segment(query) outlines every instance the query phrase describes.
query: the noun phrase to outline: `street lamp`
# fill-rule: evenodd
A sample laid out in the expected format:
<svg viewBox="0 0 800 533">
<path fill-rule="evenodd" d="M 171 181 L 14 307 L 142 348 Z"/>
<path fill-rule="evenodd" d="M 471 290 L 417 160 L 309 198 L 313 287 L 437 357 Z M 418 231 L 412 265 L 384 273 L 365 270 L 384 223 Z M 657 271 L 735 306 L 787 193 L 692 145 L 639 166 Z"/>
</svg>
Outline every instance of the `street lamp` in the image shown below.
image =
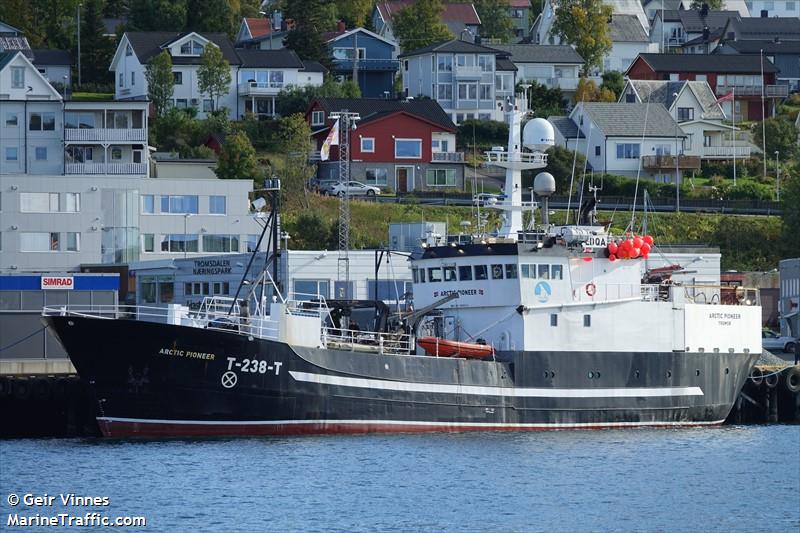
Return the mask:
<svg viewBox="0 0 800 533">
<path fill-rule="evenodd" d="M 780 183 L 779 178 L 780 180 L 779 157 L 779 151 L 777 150 L 775 151 L 776 165 L 776 197 L 777 201 L 780 201 Z"/>
<path fill-rule="evenodd" d="M 676 126 L 675 131 L 675 143 L 676 149 L 675 160 L 676 182 L 676 212 L 680 212 L 680 184 L 679 161 L 678 132 L 679 128 L 677 119 L 675 122 Z M 678 94 L 677 92 L 673 94 L 673 101 L 677 102 Z"/>
<path fill-rule="evenodd" d="M 188 242 L 187 223 L 188 218 L 193 215 L 190 213 L 184 213 L 183 218 L 184 216 L 184 224 L 183 241 L 184 255 L 184 259 L 186 259 L 187 255 Z"/>
</svg>

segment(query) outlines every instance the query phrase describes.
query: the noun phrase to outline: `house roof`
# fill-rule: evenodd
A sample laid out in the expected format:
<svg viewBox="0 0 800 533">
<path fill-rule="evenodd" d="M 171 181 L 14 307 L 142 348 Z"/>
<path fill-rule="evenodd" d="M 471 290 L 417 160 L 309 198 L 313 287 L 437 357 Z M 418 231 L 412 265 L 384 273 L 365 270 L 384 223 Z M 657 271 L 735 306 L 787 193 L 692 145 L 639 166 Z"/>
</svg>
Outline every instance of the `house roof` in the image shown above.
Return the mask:
<svg viewBox="0 0 800 533">
<path fill-rule="evenodd" d="M 64 65 L 68 66 L 72 64 L 72 61 L 70 52 L 65 50 L 49 49 L 32 49 L 33 57 L 32 61 L 34 65 Z"/>
<path fill-rule="evenodd" d="M 496 70 L 501 71 L 516 71 L 518 70 L 516 66 L 509 58 L 505 57 L 496 57 Z"/>
<path fill-rule="evenodd" d="M 467 25 L 480 25 L 481 21 L 472 3 L 443 3 L 444 9 L 441 16 L 442 23 L 462 22 Z M 376 7 L 381 16 L 384 21 L 390 21 L 394 15 L 416 2 L 416 0 L 385 0 L 376 2 Z"/>
<path fill-rule="evenodd" d="M 374 98 L 320 98 L 316 100 L 327 113 L 334 112 L 346 109 L 351 112 L 357 112 L 360 116 L 359 124 L 364 124 L 393 113 L 404 112 L 440 126 L 449 131 L 455 131 L 455 126 L 450 117 L 435 100 L 425 99 L 391 100 Z"/>
<path fill-rule="evenodd" d="M 727 24 L 729 19 L 739 19 L 739 12 L 731 10 L 709 10 L 704 18 L 700 10 L 681 10 L 677 12 L 680 21 L 685 31 L 692 33 L 702 32 L 706 26 L 712 31 L 723 27 Z"/>
<path fill-rule="evenodd" d="M 554 63 L 583 64 L 583 60 L 579 54 L 570 46 L 546 45 L 520 44 L 514 45 L 492 45 L 495 49 L 506 52 L 511 55 L 510 59 L 515 63 Z"/>
<path fill-rule="evenodd" d="M 741 40 L 742 38 L 753 39 L 772 39 L 777 36 L 787 40 L 800 40 L 800 17 L 771 17 L 767 18 L 753 17 L 744 17 L 732 22 L 732 24 L 736 30 L 737 38 Z"/>
<path fill-rule="evenodd" d="M 760 72 L 761 68 L 760 58 L 756 56 L 744 55 L 732 55 L 716 54 L 712 55 L 698 54 L 674 54 L 642 53 L 637 58 L 644 60 L 655 72 L 667 72 L 674 73 L 678 72 L 721 73 L 753 73 Z M 764 73 L 774 73 L 778 69 L 765 57 L 763 64 Z M 638 62 L 635 59 L 633 63 L 627 72 Z"/>
<path fill-rule="evenodd" d="M 302 70 L 306 72 L 316 72 L 327 73 L 328 69 L 324 67 L 321 63 L 315 61 L 307 60 L 303 62 L 304 66 Z"/>
<path fill-rule="evenodd" d="M 285 49 L 269 50 L 247 49 L 237 49 L 236 52 L 240 59 L 241 66 L 252 68 L 293 68 L 302 69 L 304 64 L 293 50 Z"/>
<path fill-rule="evenodd" d="M 252 38 L 258 38 L 269 34 L 271 30 L 270 22 L 267 18 L 245 17 L 244 22 L 248 29 Z"/>
<path fill-rule="evenodd" d="M 327 32 L 322 34 L 322 37 L 325 42 L 330 43 L 351 35 L 355 33 L 362 33 L 368 35 L 373 38 L 395 47 L 397 44 L 377 34 L 362 27 L 358 27 L 345 31 Z"/>
<path fill-rule="evenodd" d="M 710 32 L 707 39 L 702 35 L 699 36 L 685 42 L 681 46 L 682 48 L 699 44 L 715 42 L 721 39 L 724 33 L 727 26 L 726 27 L 720 28 Z"/>
<path fill-rule="evenodd" d="M 725 119 L 724 113 L 716 102 L 717 99 L 707 82 L 699 81 L 628 80 L 628 83 L 634 88 L 642 103 L 656 103 L 664 105 L 667 110 L 671 108 L 675 100 L 675 94 L 679 95 L 686 89 L 691 91 L 699 103 L 703 111 L 704 119 Z"/>
<path fill-rule="evenodd" d="M 16 54 L 20 51 L 14 50 L 9 51 L 0 51 L 0 71 L 16 56 Z"/>
<path fill-rule="evenodd" d="M 0 34 L 0 50 L 29 50 L 30 46 L 26 37 L 19 35 Z"/>
<path fill-rule="evenodd" d="M 641 4 L 640 0 L 604 0 L 603 3 L 612 7 L 612 13 L 616 15 L 635 15 L 643 28 L 649 27 L 649 22 Z"/>
<path fill-rule="evenodd" d="M 631 137 L 639 137 L 643 135 L 647 137 L 676 137 L 676 127 L 680 137 L 686 137 L 665 107 L 661 104 L 628 103 L 586 102 L 579 104 L 606 136 Z"/>
<path fill-rule="evenodd" d="M 397 57 L 406 57 L 437 52 L 452 53 L 473 53 L 492 54 L 505 56 L 509 53 L 493 48 L 491 48 L 465 41 L 458 39 L 449 40 L 437 43 L 401 54 Z"/>
<path fill-rule="evenodd" d="M 558 130 L 565 139 L 573 139 L 577 138 L 581 139 L 585 137 L 570 117 L 566 116 L 551 116 L 546 119 L 552 124 L 554 128 Z"/>
<path fill-rule="evenodd" d="M 239 59 L 233 46 L 227 34 L 219 32 L 169 32 L 160 31 L 156 32 L 129 32 L 125 33 L 140 62 L 144 64 L 161 52 L 162 48 L 191 33 L 195 33 L 219 46 L 224 59 L 231 64 L 239 64 Z M 173 64 L 200 64 L 200 56 L 173 56 Z"/>
<path fill-rule="evenodd" d="M 609 24 L 610 37 L 613 42 L 649 42 L 649 38 L 636 15 L 620 14 L 612 14 L 611 21 Z"/>
<path fill-rule="evenodd" d="M 744 41 L 726 41 L 724 45 L 733 49 L 742 54 L 758 54 L 763 50 L 764 54 L 785 54 L 800 55 L 800 40 L 784 41 L 775 42 L 775 40 L 748 40 Z"/>
</svg>

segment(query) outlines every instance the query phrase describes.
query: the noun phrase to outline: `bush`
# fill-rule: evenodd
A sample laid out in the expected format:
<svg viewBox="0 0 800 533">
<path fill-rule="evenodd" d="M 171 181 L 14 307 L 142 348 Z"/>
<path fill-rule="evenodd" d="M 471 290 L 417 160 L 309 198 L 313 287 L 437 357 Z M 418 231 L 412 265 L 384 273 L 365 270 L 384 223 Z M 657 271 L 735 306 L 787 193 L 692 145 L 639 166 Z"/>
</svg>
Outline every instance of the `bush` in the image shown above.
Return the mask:
<svg viewBox="0 0 800 533">
<path fill-rule="evenodd" d="M 508 125 L 504 122 L 485 120 L 470 119 L 462 122 L 458 127 L 456 137 L 461 144 L 460 147 L 472 146 L 473 140 L 479 151 L 483 150 L 487 150 L 494 146 L 500 145 L 505 147 L 508 142 Z"/>
<path fill-rule="evenodd" d="M 115 93 L 115 87 L 113 82 L 107 83 L 98 83 L 86 82 L 79 86 L 77 85 L 71 89 L 75 92 L 100 93 Z"/>
</svg>

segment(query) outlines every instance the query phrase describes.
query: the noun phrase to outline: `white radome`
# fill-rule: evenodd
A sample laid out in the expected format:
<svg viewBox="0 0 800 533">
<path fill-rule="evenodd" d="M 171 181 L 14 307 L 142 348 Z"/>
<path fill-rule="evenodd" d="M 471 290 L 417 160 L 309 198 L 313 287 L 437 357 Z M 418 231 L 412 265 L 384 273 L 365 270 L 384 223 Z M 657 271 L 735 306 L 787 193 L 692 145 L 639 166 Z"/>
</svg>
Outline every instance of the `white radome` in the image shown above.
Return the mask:
<svg viewBox="0 0 800 533">
<path fill-rule="evenodd" d="M 534 180 L 533 189 L 534 193 L 538 196 L 549 196 L 556 192 L 556 185 L 554 177 L 549 172 L 541 172 L 535 176 Z"/>
<path fill-rule="evenodd" d="M 555 144 L 553 127 L 546 119 L 540 118 L 534 118 L 525 124 L 523 131 L 523 145 L 530 150 L 539 151 L 545 151 Z"/>
</svg>

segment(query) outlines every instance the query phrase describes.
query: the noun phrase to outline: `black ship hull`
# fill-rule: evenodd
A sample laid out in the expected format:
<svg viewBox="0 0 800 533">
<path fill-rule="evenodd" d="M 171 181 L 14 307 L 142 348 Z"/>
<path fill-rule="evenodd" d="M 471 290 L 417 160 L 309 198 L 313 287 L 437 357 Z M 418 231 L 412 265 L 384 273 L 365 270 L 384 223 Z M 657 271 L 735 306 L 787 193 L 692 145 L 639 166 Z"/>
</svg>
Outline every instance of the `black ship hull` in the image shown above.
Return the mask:
<svg viewBox="0 0 800 533">
<path fill-rule="evenodd" d="M 529 352 L 506 352 L 489 361 L 370 353 L 294 346 L 230 332 L 129 320 L 112 320 L 71 316 L 47 316 L 42 318 L 63 344 L 80 376 L 90 384 L 97 398 L 99 428 L 108 437 L 142 437 L 491 430 L 583 429 L 640 426 L 664 427 L 720 424 L 725 420 L 758 354 L 733 353 Z"/>
</svg>

